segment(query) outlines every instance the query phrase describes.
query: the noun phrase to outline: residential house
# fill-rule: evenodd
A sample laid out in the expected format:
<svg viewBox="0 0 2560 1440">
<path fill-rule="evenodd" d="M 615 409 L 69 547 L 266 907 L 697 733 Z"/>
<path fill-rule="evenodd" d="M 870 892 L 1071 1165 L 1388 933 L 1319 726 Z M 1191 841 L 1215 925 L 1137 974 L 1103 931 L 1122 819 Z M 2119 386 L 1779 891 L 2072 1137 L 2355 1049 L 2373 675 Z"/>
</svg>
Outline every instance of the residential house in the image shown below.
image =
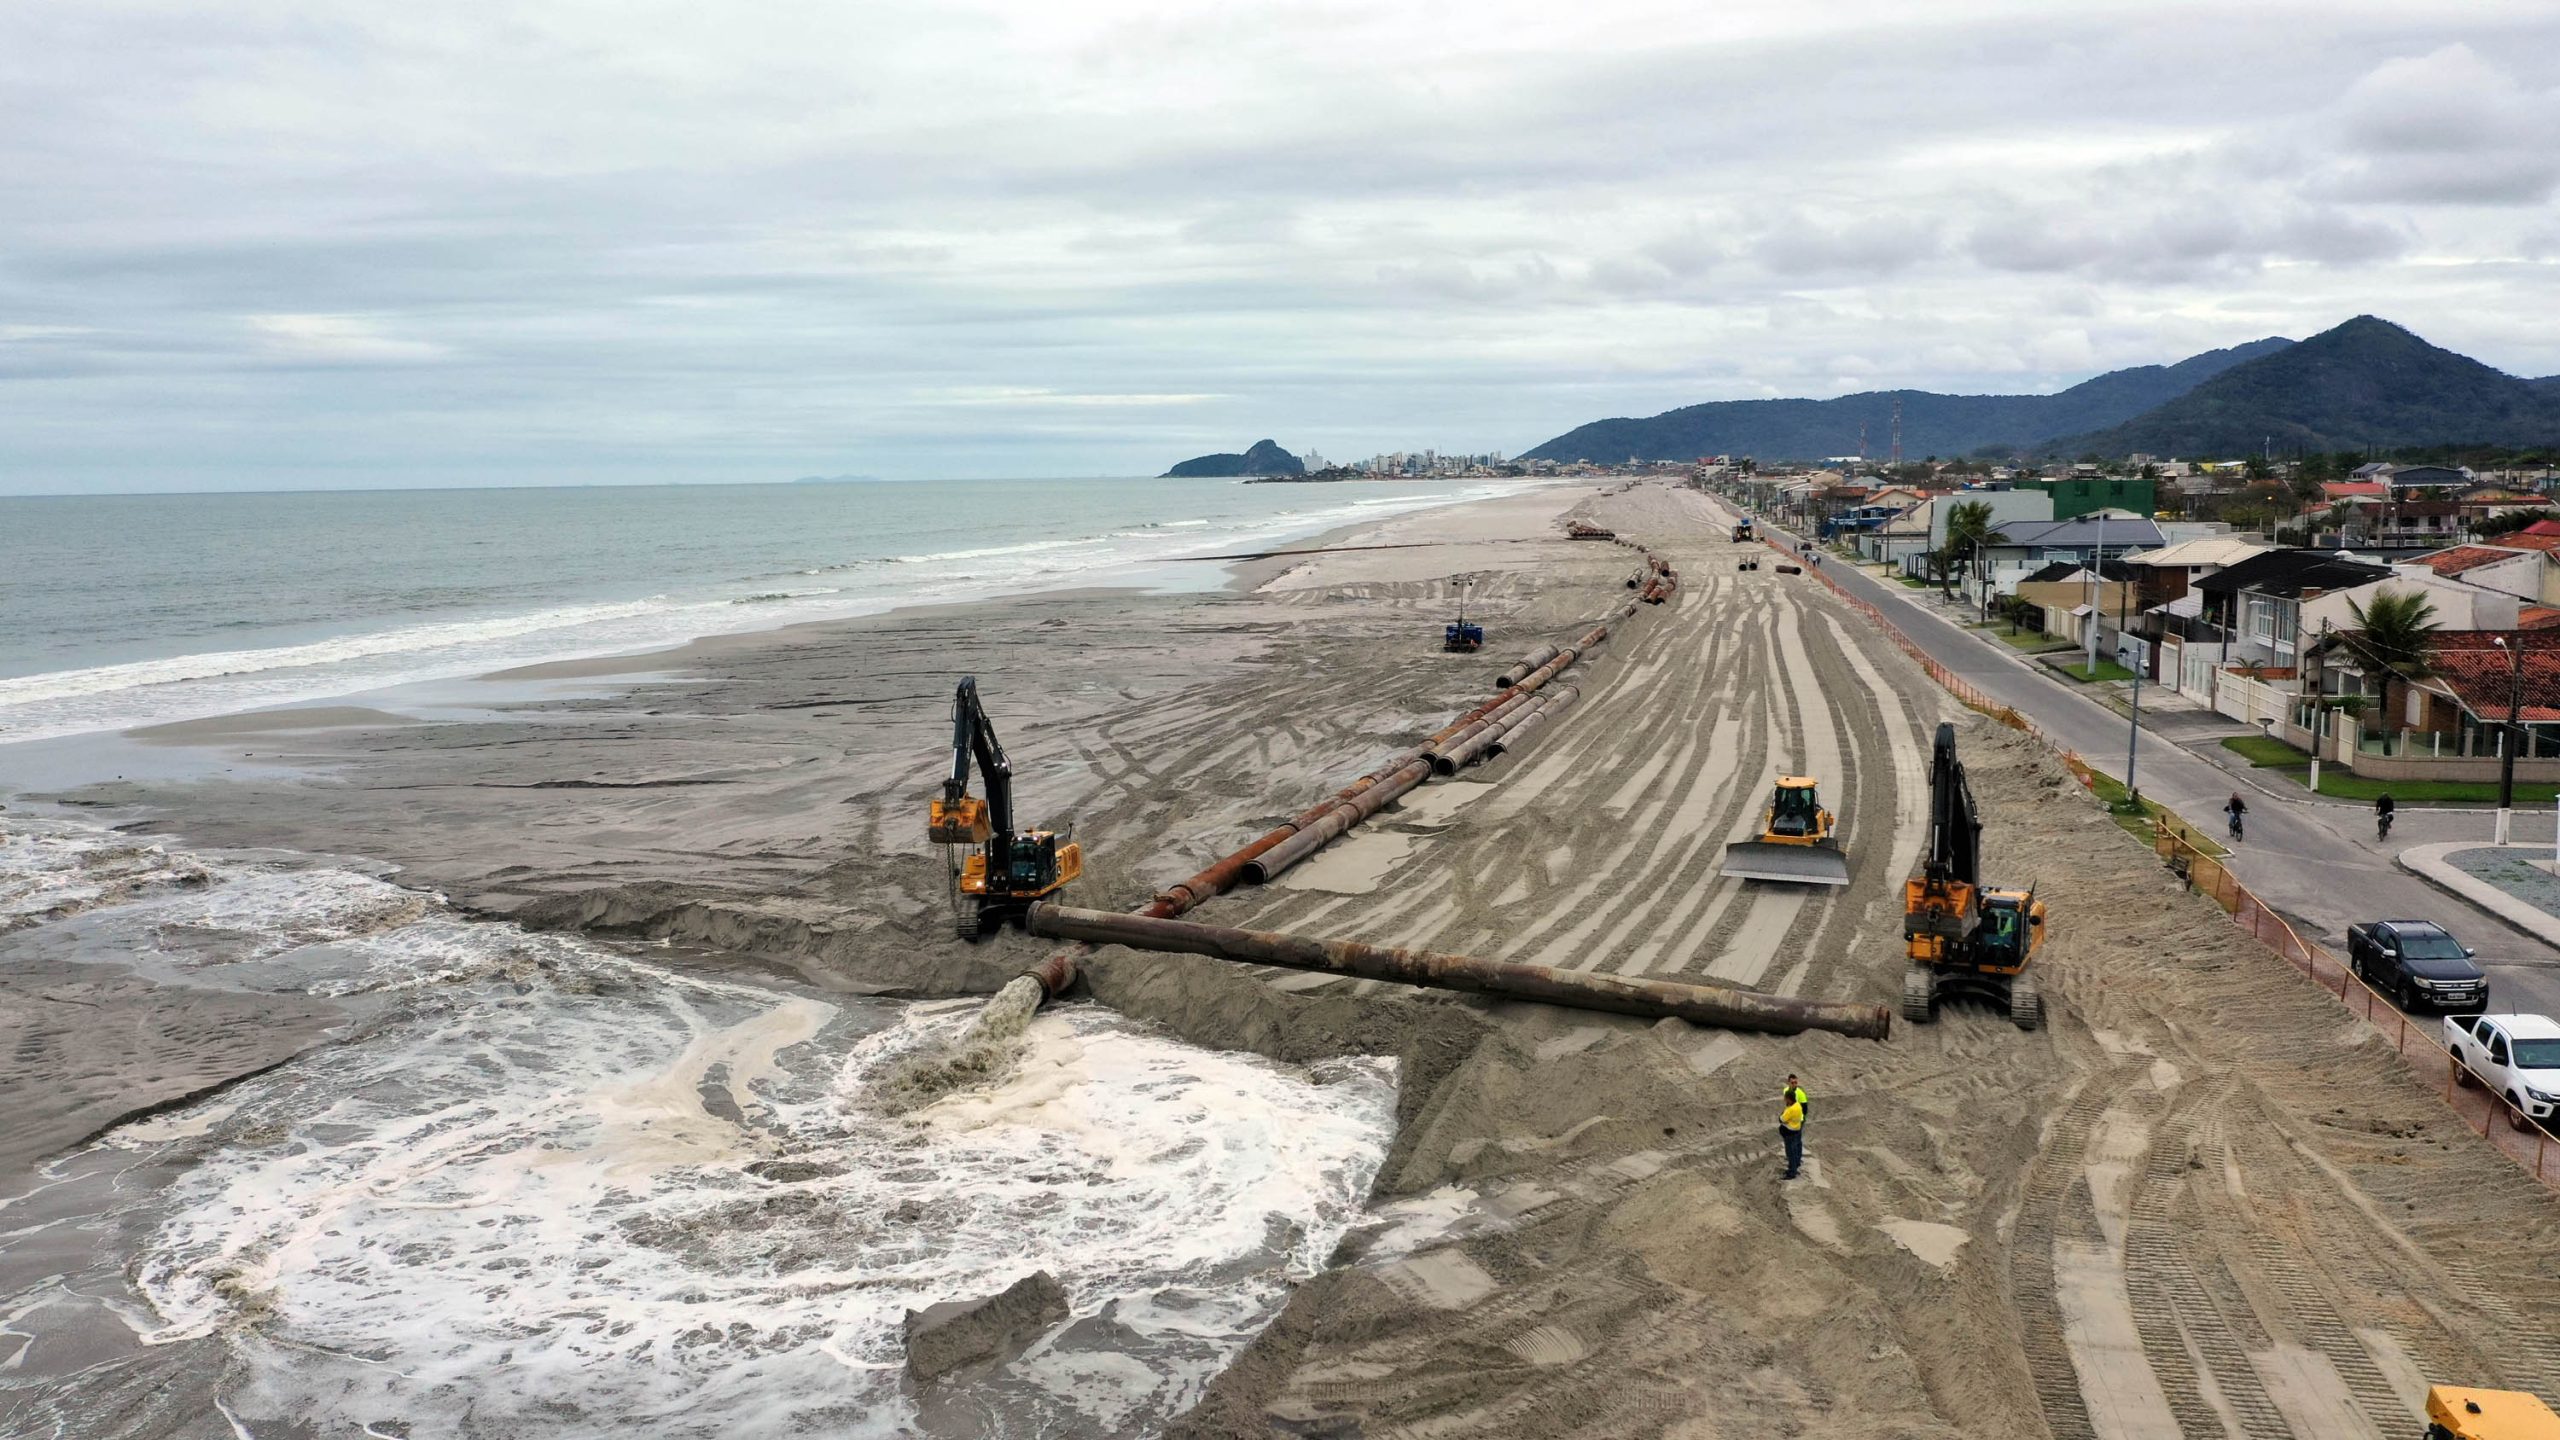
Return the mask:
<svg viewBox="0 0 2560 1440">
<path fill-rule="evenodd" d="M 2128 554 L 2161 547 L 2162 537 L 2156 523 L 2147 518 L 2107 515 L 2055 521 L 2006 523 L 1999 526 L 2000 543 L 1984 547 L 1983 564 L 1997 593 L 2008 593 L 2021 578 L 2055 562 L 2087 563 L 2103 558 L 2121 559 Z"/>
<path fill-rule="evenodd" d="M 1932 509 L 1947 502 L 1942 497 L 1923 501 L 1875 528 L 1859 535 L 1855 543 L 1859 554 L 1867 560 L 1903 567 L 1909 558 L 1926 554 L 1931 548 Z"/>
<path fill-rule="evenodd" d="M 2466 544 L 2399 563 L 2396 567 L 2405 572 L 2420 571 L 2436 577 L 2505 593 L 2538 605 L 2560 604 L 2560 559 L 2547 550 L 2492 544 Z"/>
<path fill-rule="evenodd" d="M 1992 524 L 2005 531 L 2019 524 L 2049 522 L 2054 518 L 2052 497 L 2043 491 L 2028 489 L 1981 489 L 1967 488 L 1941 495 L 1932 507 L 1931 546 L 1944 544 L 1948 517 L 1957 504 L 1980 504 L 1988 507 Z"/>
<path fill-rule="evenodd" d="M 2516 775 L 2526 780 L 2560 780 L 2560 630 L 2447 629 L 2432 636 L 2426 648 L 2427 678 L 2392 683 L 2391 713 L 2381 712 L 2381 677 L 2359 674 L 2350 647 L 2336 636 L 2310 647 L 2314 696 L 2354 695 L 2362 701 L 2325 730 L 2323 753 L 2345 761 L 2359 774 L 2385 779 L 2494 780 L 2511 718 L 2523 731 L 2517 752 Z M 2280 733 L 2299 744 L 2305 739 L 2298 725 L 2288 724 Z"/>
<path fill-rule="evenodd" d="M 2205 596 L 2194 587 L 2200 579 L 2277 548 L 2255 538 L 2228 533 L 2194 539 L 2175 540 L 2161 548 L 2128 556 L 2124 563 L 2136 574 L 2136 630 L 2151 648 L 2153 678 L 2200 702 L 2211 703 L 2218 647 L 2208 642 L 2191 665 L 2187 663 L 2187 645 L 2191 638 L 2217 639 L 2209 629 L 2199 635 Z"/>
<path fill-rule="evenodd" d="M 2092 624 L 2100 627 L 2102 648 L 2112 655 L 2117 648 L 2104 640 L 2119 618 L 2135 611 L 2136 573 L 2122 560 L 2107 560 L 2092 565 L 2058 560 L 2016 580 L 2013 593 L 2018 601 L 2041 608 L 2044 634 L 2084 644 Z"/>
<path fill-rule="evenodd" d="M 2476 475 L 2467 467 L 2432 465 L 2404 465 L 2390 467 L 2380 473 L 2379 478 L 2394 492 L 2422 489 L 2465 489 L 2476 483 Z M 2366 478 L 2359 472 L 2358 478 Z"/>
<path fill-rule="evenodd" d="M 2192 589 L 2202 597 L 2196 618 L 2182 624 L 2179 689 L 2185 693 L 2209 692 L 2217 711 L 2250 722 L 2280 718 L 2290 709 L 2294 675 L 2299 658 L 2300 608 L 2306 599 L 2391 578 L 2391 568 L 2329 551 L 2287 548 L 2251 556 L 2193 581 Z M 2218 673 L 2198 676 L 2199 666 Z"/>
</svg>

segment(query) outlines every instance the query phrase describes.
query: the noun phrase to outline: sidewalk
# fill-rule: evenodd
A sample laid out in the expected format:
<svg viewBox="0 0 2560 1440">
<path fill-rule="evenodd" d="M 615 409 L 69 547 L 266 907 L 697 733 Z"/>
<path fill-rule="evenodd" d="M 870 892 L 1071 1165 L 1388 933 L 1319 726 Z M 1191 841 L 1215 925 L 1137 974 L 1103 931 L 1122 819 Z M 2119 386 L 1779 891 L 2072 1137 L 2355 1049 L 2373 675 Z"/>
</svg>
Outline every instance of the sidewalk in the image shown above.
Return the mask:
<svg viewBox="0 0 2560 1440">
<path fill-rule="evenodd" d="M 2500 918 L 2508 924 L 2549 944 L 2560 945 L 2560 877 L 2531 865 L 2534 860 L 2551 867 L 2553 847 L 2541 844 L 2496 846 L 2473 841 L 2453 841 L 2414 846 L 2397 854 L 2400 867 Z"/>
</svg>

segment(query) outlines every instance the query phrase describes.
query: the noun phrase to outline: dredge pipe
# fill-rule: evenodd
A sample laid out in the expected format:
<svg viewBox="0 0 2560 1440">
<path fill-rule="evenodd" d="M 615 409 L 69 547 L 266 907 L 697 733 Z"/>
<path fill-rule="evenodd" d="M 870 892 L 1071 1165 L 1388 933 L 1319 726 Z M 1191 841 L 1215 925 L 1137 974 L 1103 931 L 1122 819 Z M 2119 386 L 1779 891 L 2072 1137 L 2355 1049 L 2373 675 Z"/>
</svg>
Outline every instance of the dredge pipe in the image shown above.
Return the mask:
<svg viewBox="0 0 2560 1440">
<path fill-rule="evenodd" d="M 1499 690 L 1508 689 L 1533 670 L 1555 657 L 1559 648 L 1547 643 L 1525 655 L 1497 678 L 1495 689 Z"/>
<path fill-rule="evenodd" d="M 1414 789 L 1431 775 L 1433 767 L 1429 760 L 1416 760 L 1256 857 L 1243 863 L 1243 878 L 1257 885 L 1268 882 L 1391 802 Z"/>
<path fill-rule="evenodd" d="M 1042 988 L 1044 1000 L 1055 999 L 1072 987 L 1078 977 L 1074 950 L 1062 950 L 1052 954 L 1024 974 L 1038 980 Z"/>
<path fill-rule="evenodd" d="M 1435 773 L 1450 776 L 1463 766 L 1487 755 L 1509 734 L 1532 716 L 1554 704 L 1560 695 L 1578 697 L 1578 686 L 1558 686 L 1555 692 L 1541 697 L 1538 701 L 1483 727 L 1475 734 L 1431 757 Z"/>
<path fill-rule="evenodd" d="M 1536 690 L 1610 635 L 1610 622 L 1603 621 L 1566 649 L 1542 648 L 1551 651 L 1545 661 L 1519 681 L 1457 717 L 1418 746 L 1401 752 L 1333 795 L 1192 876 L 1164 890 L 1139 914 L 1154 918 L 1171 919 L 1248 879 L 1260 883 L 1267 876 L 1247 873 L 1257 860 L 1334 813 L 1337 809 L 1446 744 L 1499 707 Z M 1616 618 L 1634 615 L 1638 605 L 1629 601 Z M 1273 867 L 1267 874 L 1277 874 L 1295 860 Z"/>
<path fill-rule="evenodd" d="M 1418 748 L 1404 751 L 1321 802 L 1185 880 L 1159 893 L 1140 913 L 1155 918 L 1171 919 L 1241 883 L 1248 863 L 1323 819 L 1343 804 L 1420 759 L 1424 751 Z"/>
<path fill-rule="evenodd" d="M 1493 734 L 1483 737 L 1483 742 L 1469 760 L 1488 760 L 1513 748 L 1524 740 L 1529 732 L 1580 698 L 1579 687 L 1565 685 L 1543 703 Z"/>
<path fill-rule="evenodd" d="M 1453 774 L 1456 766 L 1446 758 L 1502 724 L 1509 718 L 1535 702 L 1535 691 L 1516 686 L 1504 702 L 1445 741 L 1425 747 L 1421 758 L 1429 760 L 1437 774 Z"/>
<path fill-rule="evenodd" d="M 1816 1029 L 1880 1041 L 1890 1033 L 1890 1011 L 1883 1005 L 1821 1002 L 1735 989 L 1491 961 L 1473 957 L 1116 914 L 1041 902 L 1030 908 L 1027 924 L 1032 933 L 1058 938 L 1385 981 L 1652 1018 L 1672 1016 L 1705 1026 L 1780 1034 Z"/>
</svg>

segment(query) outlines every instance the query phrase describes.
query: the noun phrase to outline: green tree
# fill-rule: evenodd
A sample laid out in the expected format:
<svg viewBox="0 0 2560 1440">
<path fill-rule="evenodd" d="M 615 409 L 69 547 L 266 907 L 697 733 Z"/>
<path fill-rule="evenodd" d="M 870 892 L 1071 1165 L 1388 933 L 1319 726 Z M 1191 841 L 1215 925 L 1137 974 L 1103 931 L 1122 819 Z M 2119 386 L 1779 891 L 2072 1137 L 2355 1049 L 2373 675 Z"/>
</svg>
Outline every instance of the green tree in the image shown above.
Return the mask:
<svg viewBox="0 0 2560 1440">
<path fill-rule="evenodd" d="M 1976 546 L 2002 543 L 2005 538 L 1993 522 L 1991 507 L 1986 501 L 1967 501 L 1955 504 L 1949 511 L 1945 539 L 1933 558 L 1933 569 L 1940 582 L 1943 597 L 1952 600 L 1951 578 L 1959 569 L 1971 566 Z"/>
<path fill-rule="evenodd" d="M 2364 670 L 2380 677 L 2382 689 L 2380 710 L 2387 728 L 2399 712 L 2393 705 L 2392 684 L 2410 685 L 2435 674 L 2426 652 L 2427 642 L 2438 626 L 2432 601 L 2422 591 L 2396 589 L 2386 585 L 2375 593 L 2369 606 L 2348 600 L 2353 627 L 2337 637 Z"/>
</svg>

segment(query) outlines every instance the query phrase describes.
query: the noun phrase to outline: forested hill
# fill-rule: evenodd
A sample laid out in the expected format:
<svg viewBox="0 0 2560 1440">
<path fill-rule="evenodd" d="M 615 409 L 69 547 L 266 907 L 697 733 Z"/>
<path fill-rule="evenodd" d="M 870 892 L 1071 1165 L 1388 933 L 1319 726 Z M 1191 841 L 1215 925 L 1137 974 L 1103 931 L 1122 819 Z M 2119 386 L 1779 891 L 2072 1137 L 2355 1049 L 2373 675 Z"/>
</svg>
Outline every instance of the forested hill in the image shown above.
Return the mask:
<svg viewBox="0 0 2560 1440">
<path fill-rule="evenodd" d="M 1902 400 L 1902 452 L 1907 456 L 1961 456 L 1989 446 L 2032 447 L 2051 437 L 2115 425 L 2185 393 L 2235 365 L 2281 351 L 2293 343 L 2279 336 L 2194 356 L 2175 364 L 2144 366 L 2108 372 L 2052 395 L 1953 395 L 1914 390 L 1867 392 L 1827 400 L 1793 399 L 1709 402 L 1642 419 L 1610 419 L 1587 424 L 1525 452 L 1523 459 L 1612 462 L 1631 458 L 1681 460 L 1716 454 L 1752 455 L 1764 459 L 1807 459 L 1857 453 L 1863 423 L 1870 453 L 1882 454 L 1889 443 L 1894 400 Z"/>
<path fill-rule="evenodd" d="M 2430 343 L 2396 324 L 2361 315 L 2298 344 L 2222 371 L 2189 391 L 2119 425 L 2062 436 L 2039 448 L 2055 454 L 2230 456 L 2261 450 L 2388 448 L 2471 443 L 2533 446 L 2560 443 L 2560 377 L 2526 381 Z"/>
</svg>

